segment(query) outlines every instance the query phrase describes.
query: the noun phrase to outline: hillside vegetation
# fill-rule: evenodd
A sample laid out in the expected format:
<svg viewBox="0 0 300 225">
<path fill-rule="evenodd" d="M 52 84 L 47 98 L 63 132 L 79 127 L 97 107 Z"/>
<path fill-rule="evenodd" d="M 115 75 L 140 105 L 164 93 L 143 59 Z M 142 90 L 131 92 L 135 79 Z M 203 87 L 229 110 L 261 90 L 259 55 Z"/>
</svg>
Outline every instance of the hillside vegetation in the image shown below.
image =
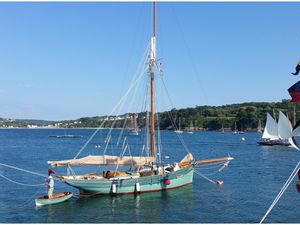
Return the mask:
<svg viewBox="0 0 300 225">
<path fill-rule="evenodd" d="M 169 111 L 157 113 L 161 130 L 170 129 L 174 129 L 170 117 L 177 128 L 181 123 L 181 129 L 206 130 L 219 130 L 223 128 L 226 130 L 233 130 L 236 122 L 237 130 L 256 130 L 260 119 L 261 123 L 261 127 L 265 126 L 266 114 L 268 112 L 273 116 L 274 111 L 277 119 L 279 110 L 287 114 L 293 124 L 293 107 L 296 106 L 296 122 L 300 117 L 300 106 L 297 104 L 292 104 L 287 100 L 283 100 L 280 102 L 274 102 L 270 103 L 266 102 L 251 102 L 239 104 L 234 104 L 219 106 L 197 106 L 193 108 L 175 109 Z M 85 128 L 89 127 L 94 128 L 99 127 L 105 121 L 103 128 L 110 128 L 114 122 L 114 127 L 119 128 L 123 127 L 127 128 L 131 126 L 131 121 L 132 113 L 124 115 L 107 117 L 105 116 L 85 117 L 75 120 L 53 121 L 25 120 L 0 119 L 0 127 L 47 127 L 70 128 Z M 146 112 L 142 112 L 137 114 L 138 115 L 137 120 L 138 126 L 141 128 L 145 127 Z"/>
<path fill-rule="evenodd" d="M 278 119 L 278 111 L 280 110 L 287 115 L 293 123 L 293 109 L 294 105 L 287 100 L 282 100 L 282 102 L 266 103 L 268 102 L 251 102 L 247 103 L 218 106 L 197 106 L 193 108 L 175 109 L 168 111 L 158 113 L 160 129 L 173 129 L 172 123 L 169 118 L 171 117 L 178 128 L 180 122 L 182 129 L 209 130 L 218 130 L 223 128 L 226 130 L 233 130 L 236 122 L 237 128 L 239 130 L 256 130 L 260 119 L 261 123 L 261 127 L 265 126 L 266 114 L 268 112 L 273 116 L 274 111 L 277 119 Z M 101 125 L 105 117 L 101 116 L 102 117 L 89 117 L 81 118 L 76 121 L 62 121 L 62 126 L 71 127 L 97 127 Z M 123 128 L 126 115 L 122 115 L 117 118 L 112 116 L 105 122 L 104 127 L 110 127 L 114 122 L 116 127 Z M 145 127 L 145 120 L 146 112 L 138 113 L 138 117 L 137 121 L 140 128 Z M 296 122 L 300 117 L 300 108 L 296 103 Z M 125 127 L 128 127 L 132 124 L 128 118 Z M 127 118 L 132 117 L 134 114 L 128 114 Z"/>
</svg>

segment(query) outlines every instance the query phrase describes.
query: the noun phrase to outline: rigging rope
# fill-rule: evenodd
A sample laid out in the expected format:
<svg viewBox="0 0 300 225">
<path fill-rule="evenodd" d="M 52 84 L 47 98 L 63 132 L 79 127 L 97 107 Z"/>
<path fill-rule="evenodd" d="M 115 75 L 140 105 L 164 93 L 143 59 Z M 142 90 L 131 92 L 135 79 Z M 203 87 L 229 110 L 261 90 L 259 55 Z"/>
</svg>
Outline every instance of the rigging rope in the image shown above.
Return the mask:
<svg viewBox="0 0 300 225">
<path fill-rule="evenodd" d="M 187 145 L 185 143 L 183 138 L 180 134 L 176 133 L 178 138 L 186 151 L 191 154 L 190 150 L 189 150 Z M 166 92 L 167 96 L 168 97 L 170 102 L 172 106 L 173 109 L 174 107 L 174 106 L 171 99 L 166 87 L 166 86 L 162 77 L 161 78 L 162 82 Z M 168 112 L 171 122 L 173 126 L 176 130 L 178 130 L 173 117 L 170 112 Z"/>
<path fill-rule="evenodd" d="M 91 136 L 88 140 L 82 147 L 73 159 L 74 161 L 86 147 L 91 141 L 102 127 L 106 121 L 107 120 L 103 120 L 103 122 L 101 124 Z M 119 106 L 124 100 L 127 97 L 131 90 L 139 80 L 142 76 L 141 76 L 134 82 L 135 83 L 131 85 L 125 94 L 119 101 L 108 116 L 106 118 L 110 117 L 113 113 Z"/>
<path fill-rule="evenodd" d="M 137 70 L 136 71 L 135 75 L 134 75 L 130 85 L 131 88 L 128 89 L 127 94 L 129 94 L 134 87 L 134 93 L 130 104 L 129 105 L 128 110 L 129 112 L 134 102 L 134 97 L 136 94 L 137 86 L 141 79 L 144 75 L 147 70 L 148 69 L 143 66 L 146 64 L 147 60 L 147 56 L 149 45 L 148 45 L 140 62 Z M 121 114 L 120 113 L 126 101 L 127 96 L 118 107 L 118 111 L 116 114 L 116 116 L 114 122 L 113 122 L 107 135 L 108 136 L 110 135 L 116 122 L 116 117 Z M 116 109 L 117 111 L 117 108 Z M 125 127 L 125 124 L 124 125 Z"/>
<path fill-rule="evenodd" d="M 119 101 L 115 106 L 110 113 L 106 118 L 110 117 L 123 102 L 126 98 L 130 92 L 131 90 L 136 84 L 140 79 L 142 76 L 140 75 L 135 81 L 134 78 L 130 86 L 127 91 L 121 98 Z M 81 148 L 78 153 L 77 153 L 73 159 L 76 159 L 87 146 L 95 136 L 98 132 L 103 126 L 106 121 L 105 118 L 103 121 L 93 134 L 91 136 L 88 140 Z M 148 45 L 144 54 L 147 53 L 148 49 Z M 142 64 L 143 60 L 141 60 L 139 68 Z M 147 58 L 146 56 L 145 58 Z"/>
<path fill-rule="evenodd" d="M 284 185 L 271 205 L 263 217 L 260 222 L 260 224 L 263 223 L 263 222 L 268 215 L 275 206 L 286 190 L 290 184 L 293 180 L 300 168 L 299 166 L 300 164 L 300 160 L 297 165 Z"/>
</svg>

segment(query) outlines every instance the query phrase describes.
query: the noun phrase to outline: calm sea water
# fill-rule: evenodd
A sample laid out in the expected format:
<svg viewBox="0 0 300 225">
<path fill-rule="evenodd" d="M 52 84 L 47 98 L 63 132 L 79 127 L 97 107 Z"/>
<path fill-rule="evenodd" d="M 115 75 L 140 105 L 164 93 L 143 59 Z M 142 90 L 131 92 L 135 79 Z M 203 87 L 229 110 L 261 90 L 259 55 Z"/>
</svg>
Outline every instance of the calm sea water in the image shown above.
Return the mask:
<svg viewBox="0 0 300 225">
<path fill-rule="evenodd" d="M 157 193 L 149 193 L 137 195 L 111 196 L 99 196 L 87 199 L 79 199 L 73 198 L 69 201 L 60 204 L 36 208 L 34 204 L 34 197 L 46 194 L 46 187 L 31 187 L 14 184 L 0 177 L 0 223 L 255 223 L 259 222 L 300 159 L 300 152 L 292 148 L 280 147 L 263 147 L 256 144 L 256 140 L 260 139 L 260 134 L 252 132 L 237 135 L 230 132 L 196 132 L 192 135 L 184 133 L 182 136 L 197 159 L 203 159 L 230 155 L 236 159 L 230 163 L 228 168 L 219 173 L 209 176 L 214 180 L 219 179 L 225 182 L 224 186 L 220 187 L 209 182 L 195 174 L 193 184 L 180 189 Z M 47 161 L 73 158 L 94 131 L 87 129 L 62 130 L 32 129 L 0 129 L 0 162 L 16 166 L 43 174 L 47 173 Z M 295 188 L 296 178 L 264 222 L 277 223 L 283 222 L 290 223 L 300 223 L 300 197 Z M 0 166 L 0 174 L 20 183 L 39 184 L 44 182 L 44 178 Z M 165 142 L 164 154 L 170 155 L 170 161 L 178 161 L 184 156 L 186 152 L 177 152 L 180 148 L 174 132 L 162 131 Z M 56 180 L 55 185 L 55 192 L 66 191 L 78 192 L 77 190 Z M 84 136 L 81 138 L 60 139 L 47 137 L 51 134 L 77 134 Z M 101 148 L 96 150 L 95 145 L 100 141 L 100 137 L 94 140 L 82 154 L 101 152 Z M 65 168 L 56 168 L 56 174 L 65 174 Z M 201 173 L 208 174 L 212 172 L 201 169 Z M 240 140 L 244 137 L 245 141 Z"/>
</svg>

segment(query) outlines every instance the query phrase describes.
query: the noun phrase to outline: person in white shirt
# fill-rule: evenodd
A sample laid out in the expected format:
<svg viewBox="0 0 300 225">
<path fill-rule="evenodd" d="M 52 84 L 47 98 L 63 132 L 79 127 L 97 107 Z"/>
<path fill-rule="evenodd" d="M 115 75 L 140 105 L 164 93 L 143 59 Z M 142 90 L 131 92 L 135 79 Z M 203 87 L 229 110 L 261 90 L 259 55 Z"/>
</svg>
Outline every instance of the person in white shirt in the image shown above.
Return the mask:
<svg viewBox="0 0 300 225">
<path fill-rule="evenodd" d="M 47 183 L 48 193 L 48 197 L 49 199 L 53 198 L 54 182 L 54 180 L 52 176 L 50 175 L 55 172 L 50 169 L 48 169 L 48 176 Z"/>
</svg>

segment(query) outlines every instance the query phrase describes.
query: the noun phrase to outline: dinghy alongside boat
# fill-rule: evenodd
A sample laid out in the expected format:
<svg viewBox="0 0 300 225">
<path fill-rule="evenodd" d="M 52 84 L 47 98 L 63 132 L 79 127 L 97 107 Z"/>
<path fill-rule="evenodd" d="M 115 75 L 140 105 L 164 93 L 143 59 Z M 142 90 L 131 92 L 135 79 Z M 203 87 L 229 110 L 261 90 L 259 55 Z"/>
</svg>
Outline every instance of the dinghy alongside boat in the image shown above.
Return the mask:
<svg viewBox="0 0 300 225">
<path fill-rule="evenodd" d="M 42 206 L 56 204 L 66 201 L 72 197 L 73 195 L 73 193 L 71 192 L 59 192 L 61 193 L 53 194 L 53 198 L 48 198 L 48 195 L 42 196 L 35 199 L 35 202 L 36 206 Z"/>
</svg>

